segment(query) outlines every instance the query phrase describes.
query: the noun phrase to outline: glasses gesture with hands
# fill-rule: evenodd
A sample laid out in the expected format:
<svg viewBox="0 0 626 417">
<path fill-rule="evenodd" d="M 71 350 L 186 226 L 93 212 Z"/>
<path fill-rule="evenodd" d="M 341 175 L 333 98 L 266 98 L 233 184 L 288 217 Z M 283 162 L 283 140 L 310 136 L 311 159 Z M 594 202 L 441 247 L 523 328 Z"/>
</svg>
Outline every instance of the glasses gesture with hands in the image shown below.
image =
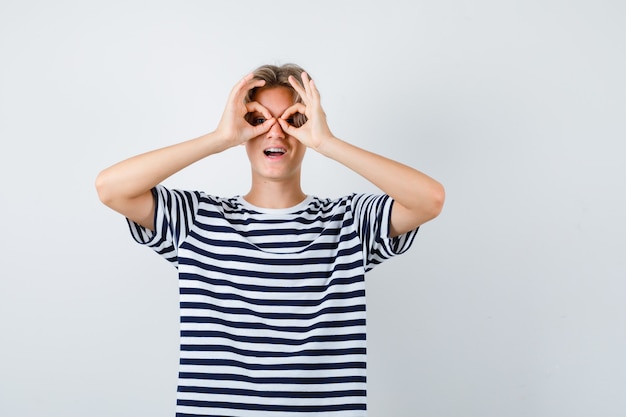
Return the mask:
<svg viewBox="0 0 626 417">
<path fill-rule="evenodd" d="M 299 83 L 293 76 L 289 76 L 289 83 L 300 96 L 302 101 L 287 108 L 281 116 L 277 118 L 273 117 L 266 107 L 255 101 L 244 102 L 250 90 L 263 87 L 267 83 L 263 80 L 254 79 L 252 74 L 247 75 L 231 90 L 226 107 L 216 130 L 224 140 L 228 140 L 228 146 L 235 146 L 266 133 L 273 127 L 275 123 L 279 123 L 283 131 L 287 134 L 294 137 L 306 146 L 318 150 L 325 139 L 333 136 L 327 124 L 326 115 L 321 106 L 320 94 L 314 82 L 304 71 L 301 76 L 303 84 Z M 293 122 L 297 113 L 306 116 L 305 122 L 301 124 Z M 262 114 L 264 118 L 256 118 L 252 122 L 245 117 L 252 113 Z"/>
</svg>

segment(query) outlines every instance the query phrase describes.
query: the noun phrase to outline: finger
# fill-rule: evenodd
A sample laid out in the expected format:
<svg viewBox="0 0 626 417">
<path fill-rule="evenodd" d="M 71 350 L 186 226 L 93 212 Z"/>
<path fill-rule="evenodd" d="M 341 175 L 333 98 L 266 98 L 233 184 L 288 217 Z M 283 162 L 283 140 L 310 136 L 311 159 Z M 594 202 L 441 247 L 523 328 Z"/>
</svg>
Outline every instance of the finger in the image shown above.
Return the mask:
<svg viewBox="0 0 626 417">
<path fill-rule="evenodd" d="M 299 95 L 306 104 L 307 101 L 307 95 L 305 90 L 295 77 L 289 75 L 288 80 L 289 82 L 294 89 Z"/>
<path fill-rule="evenodd" d="M 276 122 L 277 124 L 277 119 L 273 118 L 269 118 L 271 119 L 268 119 L 263 123 L 254 127 L 253 129 L 254 133 L 254 137 L 258 136 L 265 133 L 269 131 Z"/>
<path fill-rule="evenodd" d="M 307 108 L 304 104 L 300 103 L 296 103 L 287 109 L 286 109 L 279 119 L 284 120 L 290 125 L 295 128 L 299 128 L 303 126 L 307 122 L 308 118 L 306 115 Z"/>
<path fill-rule="evenodd" d="M 243 83 L 244 84 L 253 79 L 254 75 L 253 73 L 248 73 L 247 75 L 242 78 L 241 83 Z"/>
<path fill-rule="evenodd" d="M 264 123 L 254 126 L 250 126 L 250 130 L 246 130 L 247 134 L 244 134 L 244 139 L 242 143 L 267 133 L 272 127 L 276 123 L 276 119 L 267 119 Z"/>
<path fill-rule="evenodd" d="M 268 109 L 259 103 L 255 101 L 251 102 L 249 102 L 245 104 L 248 113 L 257 112 L 263 115 L 266 120 L 272 119 L 272 116 Z"/>
<path fill-rule="evenodd" d="M 289 119 L 291 117 L 295 114 L 297 113 L 304 114 L 306 113 L 306 106 L 302 103 L 295 103 L 295 104 L 286 109 L 280 117 L 280 119 L 285 120 Z"/>
<path fill-rule="evenodd" d="M 232 89 L 230 97 L 231 97 L 231 100 L 239 99 L 239 98 L 243 99 L 244 97 L 251 89 L 265 85 L 265 80 L 258 79 L 254 79 L 254 74 L 250 73 L 240 80 L 240 82 Z"/>
<path fill-rule="evenodd" d="M 310 80 L 310 85 L 311 93 L 313 100 L 317 103 L 319 103 L 321 99 L 320 98 L 320 94 L 318 89 L 314 80 Z"/>
<path fill-rule="evenodd" d="M 302 76 L 303 84 L 310 102 L 314 105 L 319 105 L 320 101 L 320 95 L 315 83 L 314 80 L 309 77 L 308 73 L 304 72 L 303 71 Z"/>
<path fill-rule="evenodd" d="M 285 119 L 280 118 L 275 120 L 277 120 L 277 121 L 280 125 L 282 129 L 287 135 L 292 136 L 297 138 L 296 134 L 297 134 L 298 129 L 288 123 Z"/>
<path fill-rule="evenodd" d="M 315 83 L 314 80 L 309 77 L 308 73 L 304 72 L 303 71 L 302 77 L 305 89 L 310 99 L 319 101 L 320 96 Z"/>
<path fill-rule="evenodd" d="M 254 88 L 261 87 L 264 85 L 265 85 L 266 81 L 262 79 L 252 79 L 248 81 L 247 82 L 245 86 L 246 92 Z"/>
<path fill-rule="evenodd" d="M 311 95 L 310 94 L 311 87 L 310 86 L 311 80 L 305 70 L 304 72 L 302 72 L 301 76 L 303 83 L 304 88 L 307 93 L 307 94 Z"/>
<path fill-rule="evenodd" d="M 247 83 L 252 79 L 253 75 L 251 72 L 250 74 L 248 74 L 243 78 L 231 89 L 230 96 L 231 98 L 237 95 L 238 93 L 244 86 Z"/>
</svg>

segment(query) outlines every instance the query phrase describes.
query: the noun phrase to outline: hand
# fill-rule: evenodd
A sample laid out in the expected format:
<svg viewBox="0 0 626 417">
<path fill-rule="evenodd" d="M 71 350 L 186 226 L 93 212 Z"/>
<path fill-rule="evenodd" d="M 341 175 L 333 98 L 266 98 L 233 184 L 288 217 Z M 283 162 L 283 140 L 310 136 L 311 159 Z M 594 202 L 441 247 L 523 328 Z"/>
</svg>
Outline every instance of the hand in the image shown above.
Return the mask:
<svg viewBox="0 0 626 417">
<path fill-rule="evenodd" d="M 278 120 L 284 132 L 294 137 L 307 146 L 314 149 L 319 149 L 325 140 L 333 137 L 326 120 L 326 115 L 321 106 L 320 99 L 320 95 L 313 80 L 311 80 L 306 72 L 302 72 L 302 79 L 304 86 L 300 85 L 296 79 L 292 76 L 289 77 L 289 81 L 292 86 L 302 98 L 302 103 L 297 103 L 287 109 Z M 296 113 L 304 114 L 308 120 L 301 126 L 297 128 L 287 121 L 293 118 Z"/>
<path fill-rule="evenodd" d="M 234 86 L 229 96 L 226 107 L 216 130 L 220 137 L 227 141 L 229 146 L 236 146 L 265 133 L 276 123 L 276 119 L 272 117 L 268 110 L 259 103 L 254 101 L 246 103 L 244 101 L 247 94 L 253 88 L 261 87 L 265 84 L 264 80 L 253 79 L 253 74 L 249 74 L 241 80 L 238 84 Z M 247 113 L 257 112 L 263 115 L 265 119 L 263 123 L 255 125 L 250 124 L 245 118 Z"/>
</svg>

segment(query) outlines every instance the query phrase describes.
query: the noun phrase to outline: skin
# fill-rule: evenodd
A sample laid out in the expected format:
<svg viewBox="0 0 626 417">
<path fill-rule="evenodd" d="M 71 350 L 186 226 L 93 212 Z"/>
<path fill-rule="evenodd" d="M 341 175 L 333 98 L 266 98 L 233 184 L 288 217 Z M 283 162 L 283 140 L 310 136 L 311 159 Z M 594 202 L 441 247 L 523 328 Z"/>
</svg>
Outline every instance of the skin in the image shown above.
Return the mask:
<svg viewBox="0 0 626 417">
<path fill-rule="evenodd" d="M 394 199 L 390 225 L 390 236 L 394 237 L 412 230 L 435 217 L 441 212 L 445 197 L 444 188 L 440 183 L 418 170 L 350 144 L 334 136 L 328 126 L 318 91 L 313 81 L 303 72 L 301 85 L 292 76 L 289 83 L 301 96 L 303 102 L 294 104 L 291 92 L 286 87 L 260 88 L 251 103 L 244 103 L 247 91 L 264 86 L 264 81 L 253 79 L 252 73 L 242 79 L 231 91 L 222 117 L 215 131 L 191 140 L 135 156 L 103 170 L 95 180 L 99 197 L 103 203 L 146 228 L 154 230 L 153 218 L 155 209 L 151 189 L 170 176 L 199 160 L 238 145 L 245 145 L 250 162 L 252 179 L 251 188 L 244 198 L 256 206 L 270 208 L 285 208 L 294 206 L 303 200 L 305 196 L 300 184 L 302 159 L 306 149 L 310 148 L 360 174 Z M 278 158 L 268 158 L 263 151 L 269 147 L 283 147 L 287 152 Z M 301 127 L 294 127 L 288 122 L 297 113 L 305 114 L 309 120 Z M 244 119 L 247 113 L 253 113 L 255 122 L 251 124 Z"/>
</svg>

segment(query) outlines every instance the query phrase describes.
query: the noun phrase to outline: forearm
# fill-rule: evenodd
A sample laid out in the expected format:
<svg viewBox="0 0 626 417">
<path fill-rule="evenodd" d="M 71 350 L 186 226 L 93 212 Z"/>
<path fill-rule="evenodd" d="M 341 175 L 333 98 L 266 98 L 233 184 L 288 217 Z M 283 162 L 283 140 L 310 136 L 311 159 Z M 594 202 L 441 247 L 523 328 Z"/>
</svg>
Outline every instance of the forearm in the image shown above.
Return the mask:
<svg viewBox="0 0 626 417">
<path fill-rule="evenodd" d="M 357 173 L 375 185 L 394 199 L 395 203 L 401 205 L 406 213 L 410 213 L 411 220 L 402 224 L 408 223 L 410 229 L 437 216 L 442 208 L 444 196 L 444 190 L 441 184 L 427 175 L 411 167 L 369 151 L 365 150 L 334 137 L 323 140 L 317 151 L 326 156 L 338 162 Z"/>
<path fill-rule="evenodd" d="M 115 200 L 131 200 L 147 193 L 155 186 L 172 175 L 190 165 L 210 155 L 218 153 L 228 148 L 226 141 L 222 139 L 214 132 L 206 135 L 177 144 L 135 156 L 120 162 L 102 171 L 97 177 L 96 186 L 100 199 L 107 205 L 115 204 Z"/>
</svg>

